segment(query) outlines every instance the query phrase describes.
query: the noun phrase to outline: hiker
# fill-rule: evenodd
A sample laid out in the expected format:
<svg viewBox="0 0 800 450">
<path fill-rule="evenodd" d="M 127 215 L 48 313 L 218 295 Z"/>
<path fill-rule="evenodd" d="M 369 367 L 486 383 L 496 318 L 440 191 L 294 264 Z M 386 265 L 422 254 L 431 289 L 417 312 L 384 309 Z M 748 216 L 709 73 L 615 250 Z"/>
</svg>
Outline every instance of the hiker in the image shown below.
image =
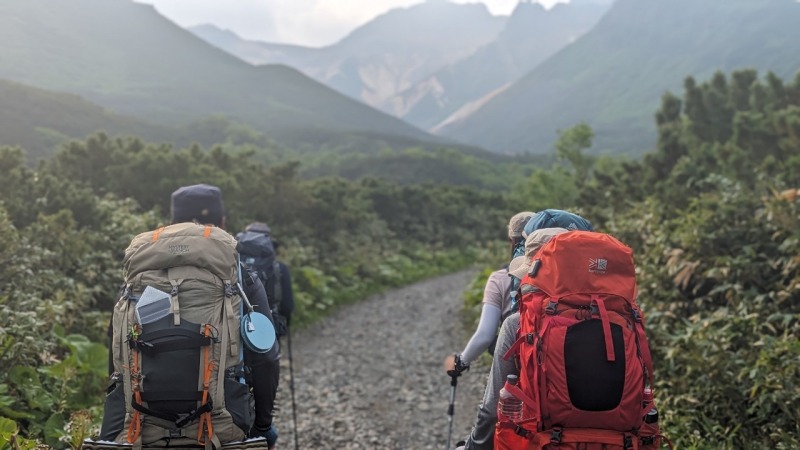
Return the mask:
<svg viewBox="0 0 800 450">
<path fill-rule="evenodd" d="M 468 369 L 470 364 L 482 353 L 487 350 L 493 354 L 498 327 L 511 312 L 512 302 L 511 280 L 509 276 L 508 265 L 491 273 L 487 280 L 484 290 L 481 314 L 478 327 L 462 352 L 446 357 L 445 370 L 449 374 L 455 372 L 457 375 Z M 534 214 L 533 212 L 520 212 L 511 217 L 508 224 L 508 235 L 511 251 L 524 239 L 522 235 L 523 227 Z"/>
<path fill-rule="evenodd" d="M 496 356 L 493 360 L 483 400 L 479 407 L 476 423 L 465 443 L 460 449 L 471 450 L 489 450 L 494 448 L 494 440 L 495 426 L 497 422 L 497 405 L 499 393 L 509 374 L 519 374 L 514 361 L 503 357 L 516 340 L 519 327 L 519 312 L 514 312 L 502 323 L 494 352 Z M 544 228 L 533 232 L 524 241 L 524 255 L 514 258 L 509 266 L 509 274 L 522 279 L 530 268 L 533 257 L 542 245 L 550 241 L 554 236 L 569 231 L 563 228 Z"/>
<path fill-rule="evenodd" d="M 126 251 L 123 262 L 126 285 L 114 312 L 111 332 L 113 337 L 109 350 L 115 370 L 106 400 L 100 440 L 138 445 L 177 446 L 200 443 L 208 449 L 250 438 L 265 438 L 268 447 L 273 450 L 278 436 L 272 421 L 279 367 L 279 346 L 275 339 L 266 291 L 257 275 L 242 268 L 237 258 L 235 239 L 225 232 L 225 213 L 221 190 L 214 186 L 201 184 L 178 188 L 171 196 L 171 225 L 136 237 Z M 159 288 L 150 290 L 156 297 L 163 294 L 167 307 L 163 315 L 148 322 L 143 314 L 154 311 L 143 307 L 146 294 L 155 284 Z M 249 342 L 239 324 L 248 324 L 247 333 L 262 329 Z M 192 386 L 201 386 L 202 391 L 193 390 Z M 201 363 L 198 376 L 197 362 Z M 131 312 L 135 308 L 136 320 Z"/>
<path fill-rule="evenodd" d="M 543 245 L 529 241 L 550 229 L 533 231 L 526 241 L 525 260 L 515 260 L 511 270 L 522 277 L 520 310 L 509 317 L 502 326 L 496 352 L 504 356 L 494 358 L 488 383 L 475 426 L 466 441 L 457 450 L 489 449 L 596 448 L 619 450 L 634 448 L 656 450 L 664 437 L 660 434 L 652 389 L 653 375 L 650 351 L 644 331 L 644 318 L 636 303 L 636 284 L 632 250 L 609 235 L 594 232 L 557 230 Z"/>
<path fill-rule="evenodd" d="M 287 336 L 291 321 L 291 316 L 295 305 L 293 295 L 290 272 L 288 266 L 278 258 L 280 246 L 280 242 L 272 236 L 272 232 L 269 226 L 263 222 L 253 222 L 246 227 L 244 232 L 237 234 L 238 248 L 242 262 L 258 274 L 266 290 L 273 318 L 276 325 L 276 332 L 279 337 Z"/>
<path fill-rule="evenodd" d="M 532 233 L 538 229 L 551 228 L 563 228 L 569 230 L 574 230 L 593 231 L 593 226 L 591 222 L 576 214 L 567 211 L 555 209 L 545 209 L 534 214 L 523 226 L 521 233 L 522 238 L 512 249 L 512 258 L 517 258 L 524 255 L 525 251 L 524 243 L 526 238 Z M 511 274 L 511 289 L 513 293 L 518 290 L 521 279 Z M 512 312 L 516 311 L 517 305 L 513 303 L 512 308 Z"/>
</svg>

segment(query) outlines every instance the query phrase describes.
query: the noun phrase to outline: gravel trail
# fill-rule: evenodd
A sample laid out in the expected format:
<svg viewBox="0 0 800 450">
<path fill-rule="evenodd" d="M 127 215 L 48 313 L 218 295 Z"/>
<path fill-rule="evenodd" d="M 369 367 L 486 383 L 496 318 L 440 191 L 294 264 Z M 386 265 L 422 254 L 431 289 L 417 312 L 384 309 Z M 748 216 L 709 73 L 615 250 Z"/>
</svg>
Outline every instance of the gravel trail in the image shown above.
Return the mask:
<svg viewBox="0 0 800 450">
<path fill-rule="evenodd" d="M 447 354 L 461 349 L 469 337 L 459 320 L 464 286 L 468 285 L 476 272 L 466 271 L 429 280 L 374 296 L 362 302 L 339 309 L 336 313 L 306 330 L 294 333 L 292 337 L 299 448 L 332 450 L 369 449 L 444 450 L 448 425 L 447 414 L 450 392 L 450 380 L 443 371 L 442 361 Z M 458 380 L 452 443 L 466 437 L 475 418 L 477 406 L 482 398 L 488 367 L 474 367 Z M 294 442 L 289 384 L 288 354 L 284 338 L 280 389 L 278 396 L 278 411 L 275 421 L 280 437 L 279 450 L 294 450 Z"/>
</svg>

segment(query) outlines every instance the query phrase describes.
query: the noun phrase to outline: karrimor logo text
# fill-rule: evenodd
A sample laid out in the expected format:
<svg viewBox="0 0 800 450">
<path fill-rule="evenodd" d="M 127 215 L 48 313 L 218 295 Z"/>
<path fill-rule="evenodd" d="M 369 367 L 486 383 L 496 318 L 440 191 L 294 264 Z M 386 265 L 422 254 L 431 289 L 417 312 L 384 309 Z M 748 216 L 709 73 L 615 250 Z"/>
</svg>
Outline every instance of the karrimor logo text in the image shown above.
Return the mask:
<svg viewBox="0 0 800 450">
<path fill-rule="evenodd" d="M 606 259 L 599 258 L 597 259 L 589 258 L 589 273 L 604 274 L 607 269 L 607 263 L 608 263 Z"/>
</svg>

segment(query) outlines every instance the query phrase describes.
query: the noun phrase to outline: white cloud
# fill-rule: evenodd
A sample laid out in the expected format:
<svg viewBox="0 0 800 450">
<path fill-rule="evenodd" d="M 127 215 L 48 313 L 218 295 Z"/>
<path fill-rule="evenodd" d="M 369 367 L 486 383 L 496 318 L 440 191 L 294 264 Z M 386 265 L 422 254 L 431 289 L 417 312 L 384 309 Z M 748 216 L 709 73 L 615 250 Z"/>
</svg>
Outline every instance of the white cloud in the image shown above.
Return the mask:
<svg viewBox="0 0 800 450">
<path fill-rule="evenodd" d="M 313 46 L 321 46 L 334 43 L 354 29 L 391 8 L 404 7 L 420 3 L 425 0 L 214 0 L 135 0 L 142 3 L 153 4 L 160 13 L 182 26 L 210 23 L 231 30 L 248 39 Z M 518 0 L 481 0 L 494 15 L 507 15 L 512 11 Z M 538 0 L 548 7 L 562 0 Z M 459 3 L 474 3 L 478 0 L 450 0 Z"/>
</svg>

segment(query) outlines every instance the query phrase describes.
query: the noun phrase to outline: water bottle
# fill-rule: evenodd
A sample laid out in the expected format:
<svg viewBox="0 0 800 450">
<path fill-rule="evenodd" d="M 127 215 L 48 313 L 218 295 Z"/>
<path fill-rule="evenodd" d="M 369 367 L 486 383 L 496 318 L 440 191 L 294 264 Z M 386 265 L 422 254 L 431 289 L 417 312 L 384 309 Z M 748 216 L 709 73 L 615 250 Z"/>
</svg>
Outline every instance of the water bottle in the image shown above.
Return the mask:
<svg viewBox="0 0 800 450">
<path fill-rule="evenodd" d="M 643 408 L 646 408 L 648 405 L 652 403 L 654 397 L 653 392 L 651 387 L 650 387 L 648 383 L 644 388 L 643 395 Z"/>
<path fill-rule="evenodd" d="M 512 385 L 516 386 L 518 382 L 518 377 L 512 374 L 507 376 L 506 385 L 500 390 L 499 397 L 499 405 L 498 403 L 499 414 L 513 421 L 518 421 L 522 419 L 523 413 L 523 402 L 506 389 L 506 386 Z"/>
<path fill-rule="evenodd" d="M 653 407 L 647 414 L 644 419 L 644 423 L 649 424 L 653 424 L 658 423 L 659 417 L 657 408 Z"/>
</svg>

